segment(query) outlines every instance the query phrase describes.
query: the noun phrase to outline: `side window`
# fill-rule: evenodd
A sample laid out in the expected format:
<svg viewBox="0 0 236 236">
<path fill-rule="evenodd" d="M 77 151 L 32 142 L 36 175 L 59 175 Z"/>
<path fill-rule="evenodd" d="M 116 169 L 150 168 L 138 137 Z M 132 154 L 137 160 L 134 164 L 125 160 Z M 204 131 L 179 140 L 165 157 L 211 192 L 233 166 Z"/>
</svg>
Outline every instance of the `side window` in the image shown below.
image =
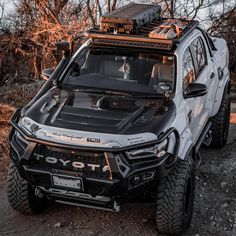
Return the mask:
<svg viewBox="0 0 236 236">
<path fill-rule="evenodd" d="M 189 83 L 193 83 L 196 79 L 195 75 L 195 71 L 193 59 L 189 48 L 188 47 L 184 53 L 183 58 L 183 89 L 185 93 L 187 86 Z"/>
<path fill-rule="evenodd" d="M 199 37 L 197 38 L 193 41 L 191 45 L 193 49 L 196 59 L 197 66 L 196 71 L 196 73 L 198 76 L 203 69 L 207 63 L 206 56 L 206 52 L 205 47 L 201 38 L 202 37 Z"/>
</svg>

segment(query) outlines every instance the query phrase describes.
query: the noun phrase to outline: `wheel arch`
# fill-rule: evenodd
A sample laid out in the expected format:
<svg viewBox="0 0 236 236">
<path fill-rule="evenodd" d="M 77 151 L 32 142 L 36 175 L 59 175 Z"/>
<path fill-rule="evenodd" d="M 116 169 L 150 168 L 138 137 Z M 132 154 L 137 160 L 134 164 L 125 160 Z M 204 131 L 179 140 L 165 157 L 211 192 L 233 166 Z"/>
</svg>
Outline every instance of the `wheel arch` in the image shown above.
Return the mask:
<svg viewBox="0 0 236 236">
<path fill-rule="evenodd" d="M 220 81 L 220 82 L 217 89 L 215 97 L 213 103 L 214 103 L 213 105 L 212 114 L 211 112 L 211 117 L 215 115 L 216 115 L 220 108 L 222 101 L 222 99 L 225 93 L 226 93 L 230 94 L 231 84 L 229 77 L 229 75 L 227 80 L 224 80 Z"/>
</svg>

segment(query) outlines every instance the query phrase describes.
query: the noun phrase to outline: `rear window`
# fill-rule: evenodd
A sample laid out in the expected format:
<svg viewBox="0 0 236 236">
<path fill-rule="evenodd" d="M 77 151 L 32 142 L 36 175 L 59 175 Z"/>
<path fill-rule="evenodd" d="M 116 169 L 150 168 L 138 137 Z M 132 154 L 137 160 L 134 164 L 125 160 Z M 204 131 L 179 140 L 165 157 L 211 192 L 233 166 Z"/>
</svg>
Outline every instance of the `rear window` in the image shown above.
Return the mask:
<svg viewBox="0 0 236 236">
<path fill-rule="evenodd" d="M 194 55 L 196 59 L 196 74 L 199 75 L 202 70 L 203 70 L 207 63 L 206 54 L 205 46 L 204 45 L 201 37 L 197 37 L 191 44 L 192 48 L 195 55 Z"/>
</svg>

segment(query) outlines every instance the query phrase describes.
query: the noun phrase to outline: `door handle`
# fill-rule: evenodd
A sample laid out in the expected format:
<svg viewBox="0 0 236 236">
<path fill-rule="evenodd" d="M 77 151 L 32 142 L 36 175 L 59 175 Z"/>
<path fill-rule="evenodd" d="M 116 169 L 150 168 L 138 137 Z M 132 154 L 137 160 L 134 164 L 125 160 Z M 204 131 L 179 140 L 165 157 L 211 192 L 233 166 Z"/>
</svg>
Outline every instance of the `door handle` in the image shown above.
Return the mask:
<svg viewBox="0 0 236 236">
<path fill-rule="evenodd" d="M 224 73 L 224 69 L 223 69 L 220 67 L 218 67 L 217 72 L 218 70 L 218 75 L 220 81 L 223 77 Z"/>
<path fill-rule="evenodd" d="M 215 73 L 213 71 L 210 76 L 210 79 L 213 79 L 215 77 Z"/>
<path fill-rule="evenodd" d="M 188 121 L 190 125 L 192 121 L 192 110 L 190 110 L 188 114 Z"/>
</svg>

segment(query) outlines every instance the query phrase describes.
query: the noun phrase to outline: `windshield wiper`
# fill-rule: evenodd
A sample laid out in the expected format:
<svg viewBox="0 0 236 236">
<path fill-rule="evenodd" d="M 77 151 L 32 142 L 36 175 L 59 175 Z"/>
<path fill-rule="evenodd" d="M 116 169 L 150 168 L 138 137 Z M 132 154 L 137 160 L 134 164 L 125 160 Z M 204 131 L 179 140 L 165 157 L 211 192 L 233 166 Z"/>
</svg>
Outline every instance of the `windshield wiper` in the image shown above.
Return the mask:
<svg viewBox="0 0 236 236">
<path fill-rule="evenodd" d="M 164 99 L 167 97 L 163 94 L 151 94 L 149 95 L 132 95 L 133 98 L 142 99 Z"/>
<path fill-rule="evenodd" d="M 99 89 L 75 89 L 71 91 L 78 92 L 84 92 L 88 93 L 101 94 L 110 95 L 125 96 L 130 96 L 130 94 L 122 92 L 109 90 Z"/>
</svg>

